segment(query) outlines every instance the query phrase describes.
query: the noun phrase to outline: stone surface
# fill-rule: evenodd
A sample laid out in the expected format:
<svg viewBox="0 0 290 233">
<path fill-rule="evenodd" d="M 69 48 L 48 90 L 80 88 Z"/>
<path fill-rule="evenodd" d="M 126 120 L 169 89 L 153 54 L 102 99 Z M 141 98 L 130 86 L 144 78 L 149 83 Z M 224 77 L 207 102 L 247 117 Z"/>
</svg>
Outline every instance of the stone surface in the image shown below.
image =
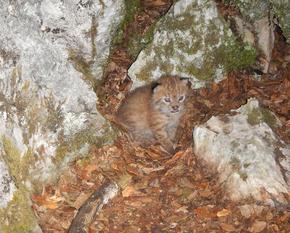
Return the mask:
<svg viewBox="0 0 290 233">
<path fill-rule="evenodd" d="M 283 31 L 283 33 L 289 44 L 290 40 L 290 0 L 257 0 L 253 1 L 249 0 L 223 0 L 225 3 L 233 5 L 240 9 L 240 11 L 244 17 L 251 21 L 252 23 L 265 17 L 270 17 L 271 19 L 274 14 L 278 20 L 277 22 Z"/>
<path fill-rule="evenodd" d="M 113 133 L 109 125 L 97 111 L 96 106 L 97 99 L 95 88 L 103 73 L 103 67 L 109 54 L 111 39 L 122 19 L 124 2 L 120 0 L 46 0 L 10 1 L 0 0 L 1 5 L 0 14 L 0 143 L 0 181 L 5 185 L 0 188 L 0 207 L 5 207 L 13 197 L 14 184 L 10 178 L 10 174 L 19 189 L 21 200 L 25 200 L 25 189 L 34 188 L 32 183 L 48 181 L 56 176 L 60 168 L 66 164 L 76 151 L 82 154 L 86 153 L 86 143 L 93 143 L 97 144 L 109 140 Z M 3 220 L 0 212 L 0 219 Z M 22 219 L 20 215 L 18 221 Z"/>
<path fill-rule="evenodd" d="M 242 15 L 233 17 L 236 25 L 236 28 L 243 40 L 250 43 L 253 46 L 258 48 L 260 55 L 264 56 L 261 61 L 262 71 L 266 73 L 269 67 L 269 63 L 271 59 L 273 46 L 274 46 L 274 36 L 275 24 L 280 26 L 286 39 L 289 44 L 290 40 L 290 0 L 259 0 L 255 1 L 247 0 L 222 0 L 227 4 L 232 5 L 239 9 Z"/>
<path fill-rule="evenodd" d="M 267 74 L 272 55 L 272 51 L 274 46 L 274 33 L 275 27 L 273 17 L 273 13 L 271 10 L 271 5 L 270 1 L 259 1 L 237 0 L 224 0 L 225 3 L 235 6 L 241 14 L 238 14 L 234 16 L 230 16 L 235 24 L 236 31 L 238 35 L 243 41 L 248 43 L 254 47 L 258 48 L 259 62 L 255 65 L 263 72 Z"/>
<path fill-rule="evenodd" d="M 64 140 L 93 125 L 97 132 L 105 123 L 103 118 L 98 113 L 96 109 L 97 96 L 93 89 L 94 81 L 102 77 L 102 66 L 108 56 L 111 37 L 121 19 L 122 1 L 63 1 L 49 0 L 39 1 L 30 1 L 3 1 L 1 9 L 0 58 L 1 63 L 0 78 L 0 132 L 12 141 L 23 157 L 29 148 L 39 155 L 44 153 L 46 158 L 55 155 L 60 136 Z"/>
<path fill-rule="evenodd" d="M 255 58 L 255 51 L 249 46 L 244 46 L 237 43 L 228 26 L 219 14 L 216 5 L 214 1 L 184 0 L 180 0 L 175 3 L 168 12 L 157 24 L 154 33 L 153 41 L 140 53 L 137 59 L 130 68 L 128 73 L 134 82 L 133 87 L 141 85 L 164 74 L 169 74 L 190 77 L 193 79 L 193 87 L 197 88 L 213 80 L 218 81 L 224 78 L 227 72 L 233 69 L 245 67 L 253 62 Z"/>
<path fill-rule="evenodd" d="M 0 198 L 1 196 L 0 208 L 5 208 L 10 200 L 13 198 L 13 195 L 16 189 L 15 185 L 10 175 L 7 167 L 1 157 L 0 158 Z"/>
<path fill-rule="evenodd" d="M 244 199 L 250 197 L 273 204 L 271 200 L 273 196 L 280 201 L 285 202 L 282 193 L 289 193 L 290 189 L 289 179 L 290 177 L 290 149 L 277 136 L 272 129 L 276 127 L 279 123 L 271 112 L 259 106 L 258 102 L 254 99 L 250 99 L 247 104 L 238 109 L 236 115 L 226 115 L 214 117 L 207 121 L 204 125 L 196 126 L 193 133 L 194 147 L 195 154 L 214 170 L 218 172 L 221 183 L 225 184 L 225 188 L 230 198 L 234 200 Z"/>
<path fill-rule="evenodd" d="M 283 34 L 286 38 L 287 42 L 290 43 L 290 1 L 288 0 L 272 0 L 272 2 L 274 10 L 275 15 L 278 17 L 278 22 L 281 27 Z"/>
</svg>

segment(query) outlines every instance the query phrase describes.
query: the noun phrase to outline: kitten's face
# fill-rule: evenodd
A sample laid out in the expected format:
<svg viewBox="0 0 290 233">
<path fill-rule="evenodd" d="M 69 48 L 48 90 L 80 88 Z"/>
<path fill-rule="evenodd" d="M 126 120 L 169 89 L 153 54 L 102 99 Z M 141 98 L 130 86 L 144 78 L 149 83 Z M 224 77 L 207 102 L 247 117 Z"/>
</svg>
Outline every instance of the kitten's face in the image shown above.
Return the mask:
<svg viewBox="0 0 290 233">
<path fill-rule="evenodd" d="M 153 87 L 153 94 L 152 98 L 154 107 L 156 108 L 163 113 L 167 115 L 176 115 L 180 113 L 184 110 L 184 102 L 187 96 L 189 90 L 188 79 L 184 79 L 177 77 L 161 77 Z"/>
</svg>

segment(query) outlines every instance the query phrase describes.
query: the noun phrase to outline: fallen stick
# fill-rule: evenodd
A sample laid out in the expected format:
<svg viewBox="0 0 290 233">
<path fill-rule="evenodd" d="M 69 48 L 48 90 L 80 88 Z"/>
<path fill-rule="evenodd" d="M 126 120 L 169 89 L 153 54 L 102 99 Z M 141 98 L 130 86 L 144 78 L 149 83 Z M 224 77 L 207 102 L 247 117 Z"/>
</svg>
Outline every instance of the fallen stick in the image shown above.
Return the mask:
<svg viewBox="0 0 290 233">
<path fill-rule="evenodd" d="M 93 193 L 79 209 L 71 224 L 69 228 L 68 233 L 84 233 L 88 232 L 88 228 L 89 226 L 95 218 L 96 214 L 101 210 L 104 204 L 108 203 L 108 201 L 116 196 L 119 190 L 119 186 L 114 182 L 107 180 Z"/>
</svg>

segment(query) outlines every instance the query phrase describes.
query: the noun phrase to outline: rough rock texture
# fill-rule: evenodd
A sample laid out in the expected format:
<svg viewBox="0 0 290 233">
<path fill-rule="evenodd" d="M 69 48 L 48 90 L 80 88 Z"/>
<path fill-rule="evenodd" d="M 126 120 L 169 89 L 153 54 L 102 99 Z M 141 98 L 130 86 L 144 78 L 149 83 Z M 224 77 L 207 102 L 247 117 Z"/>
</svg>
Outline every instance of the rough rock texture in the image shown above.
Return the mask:
<svg viewBox="0 0 290 233">
<path fill-rule="evenodd" d="M 283 31 L 283 33 L 289 44 L 290 40 L 290 0 L 257 0 L 253 1 L 249 0 L 224 0 L 225 3 L 234 5 L 240 9 L 240 11 L 245 18 L 253 23 L 265 17 L 271 18 L 274 14 L 277 18 L 277 22 Z"/>
<path fill-rule="evenodd" d="M 283 29 L 283 34 L 286 38 L 287 42 L 290 43 L 290 1 L 288 0 L 273 0 L 272 2 L 275 15 L 278 17 L 278 22 L 281 27 L 282 31 Z"/>
<path fill-rule="evenodd" d="M 5 184 L 0 190 L 0 207 L 6 206 L 13 197 L 13 191 L 20 193 L 21 198 L 25 199 L 24 190 L 30 187 L 30 181 L 45 181 L 56 175 L 59 168 L 68 161 L 73 152 L 80 149 L 80 153 L 85 153 L 85 143 L 99 143 L 110 138 L 112 133 L 110 127 L 96 110 L 96 104 L 97 98 L 94 89 L 102 76 L 103 66 L 108 56 L 112 36 L 121 20 L 123 11 L 123 1 L 117 0 L 110 1 L 86 0 L 49 0 L 9 1 L 1 0 L 0 19 L 1 30 L 0 35 L 0 160 L 0 182 Z M 12 183 L 8 183 L 8 170 L 20 191 L 16 191 Z M 1 224 L 11 219 L 1 219 L 1 210 L 0 212 Z M 17 221 L 22 221 L 20 216 L 13 224 L 17 226 Z M 29 232 L 25 229 L 19 228 L 20 232 Z M 16 228 L 11 232 L 18 232 Z"/>
<path fill-rule="evenodd" d="M 0 208 L 2 208 L 6 207 L 8 202 L 13 198 L 13 194 L 16 189 L 14 182 L 13 182 L 8 170 L 8 169 L 4 161 L 0 161 L 0 198 L 1 196 Z"/>
<path fill-rule="evenodd" d="M 238 9 L 241 14 L 239 15 L 231 16 L 232 20 L 235 24 L 236 31 L 244 42 L 248 43 L 259 50 L 258 55 L 260 55 L 259 63 L 257 68 L 266 73 L 268 72 L 273 50 L 275 37 L 274 39 L 275 22 L 280 26 L 287 41 L 290 42 L 290 0 L 259 0 L 255 1 L 245 0 L 224 0 L 224 3 L 231 5 Z"/>
<path fill-rule="evenodd" d="M 289 179 L 290 177 L 290 150 L 274 133 L 271 128 L 278 124 L 274 115 L 266 109 L 259 107 L 258 101 L 254 99 L 250 99 L 247 104 L 238 109 L 236 115 L 225 115 L 212 118 L 203 125 L 196 126 L 193 133 L 194 145 L 195 154 L 211 167 L 218 172 L 221 183 L 225 184 L 228 194 L 231 199 L 236 200 L 252 197 L 258 200 L 270 202 L 273 197 L 283 202 L 285 201 L 283 197 L 282 193 L 289 193 L 290 189 Z"/>
<path fill-rule="evenodd" d="M 234 19 L 239 36 L 244 42 L 249 44 L 254 47 L 258 48 L 259 52 L 260 60 L 258 68 L 265 73 L 267 73 L 269 69 L 269 65 L 272 57 L 272 51 L 274 47 L 274 40 L 275 42 L 274 33 L 275 28 L 271 20 L 273 20 L 266 15 L 265 16 L 257 20 L 252 23 L 250 23 L 246 20 L 238 16 L 235 16 Z"/>
<path fill-rule="evenodd" d="M 237 43 L 227 25 L 218 13 L 215 1 L 181 0 L 175 3 L 165 17 L 158 22 L 154 32 L 154 38 L 151 44 L 140 53 L 135 63 L 133 63 L 129 70 L 129 75 L 134 81 L 134 87 L 138 86 L 158 77 L 162 74 L 170 74 L 184 76 L 193 78 L 194 82 L 194 87 L 200 87 L 206 82 L 214 80 L 216 81 L 221 80 L 228 71 L 237 68 L 245 67 L 253 62 L 255 58 L 255 51 L 249 46 L 244 46 Z"/>
</svg>

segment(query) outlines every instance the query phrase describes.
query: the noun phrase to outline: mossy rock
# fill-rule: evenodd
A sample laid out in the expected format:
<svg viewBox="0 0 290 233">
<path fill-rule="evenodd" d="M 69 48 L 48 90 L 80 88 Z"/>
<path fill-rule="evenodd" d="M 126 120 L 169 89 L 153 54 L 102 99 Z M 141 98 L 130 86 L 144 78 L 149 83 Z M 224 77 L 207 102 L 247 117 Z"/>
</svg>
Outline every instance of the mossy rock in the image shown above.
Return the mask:
<svg viewBox="0 0 290 233">
<path fill-rule="evenodd" d="M 250 45 L 239 43 L 233 35 L 227 24 L 219 14 L 215 3 L 211 1 L 187 1 L 181 0 L 176 2 L 169 11 L 157 24 L 155 28 L 153 41 L 140 53 L 137 59 L 130 68 L 128 74 L 135 82 L 135 87 L 157 78 L 163 74 L 170 74 L 190 77 L 194 79 L 194 84 L 201 82 L 209 82 L 222 79 L 227 73 L 233 70 L 246 68 L 255 62 L 256 52 Z"/>
<path fill-rule="evenodd" d="M 269 127 L 273 128 L 277 128 L 278 127 L 280 123 L 278 119 L 275 115 L 274 113 L 273 113 L 268 109 L 259 105 L 259 102 L 255 99 L 252 98 L 248 100 L 248 103 L 240 108 L 240 112 L 241 112 L 247 115 L 247 119 L 248 123 L 254 126 L 262 123 L 266 123 Z"/>
<path fill-rule="evenodd" d="M 29 199 L 26 194 L 27 194 L 26 190 L 22 188 L 18 189 L 14 194 L 13 200 L 11 200 L 7 207 L 3 209 L 0 209 L 0 229 L 1 233 L 33 233 L 37 226 L 37 221 L 32 210 Z"/>
<path fill-rule="evenodd" d="M 275 15 L 278 20 L 278 24 L 279 24 L 288 43 L 290 43 L 290 0 L 253 0 L 255 1 L 249 0 L 223 0 L 224 3 L 231 5 L 239 9 L 244 19 L 245 19 L 252 23 L 264 17 L 269 17 L 269 15 Z"/>
</svg>

